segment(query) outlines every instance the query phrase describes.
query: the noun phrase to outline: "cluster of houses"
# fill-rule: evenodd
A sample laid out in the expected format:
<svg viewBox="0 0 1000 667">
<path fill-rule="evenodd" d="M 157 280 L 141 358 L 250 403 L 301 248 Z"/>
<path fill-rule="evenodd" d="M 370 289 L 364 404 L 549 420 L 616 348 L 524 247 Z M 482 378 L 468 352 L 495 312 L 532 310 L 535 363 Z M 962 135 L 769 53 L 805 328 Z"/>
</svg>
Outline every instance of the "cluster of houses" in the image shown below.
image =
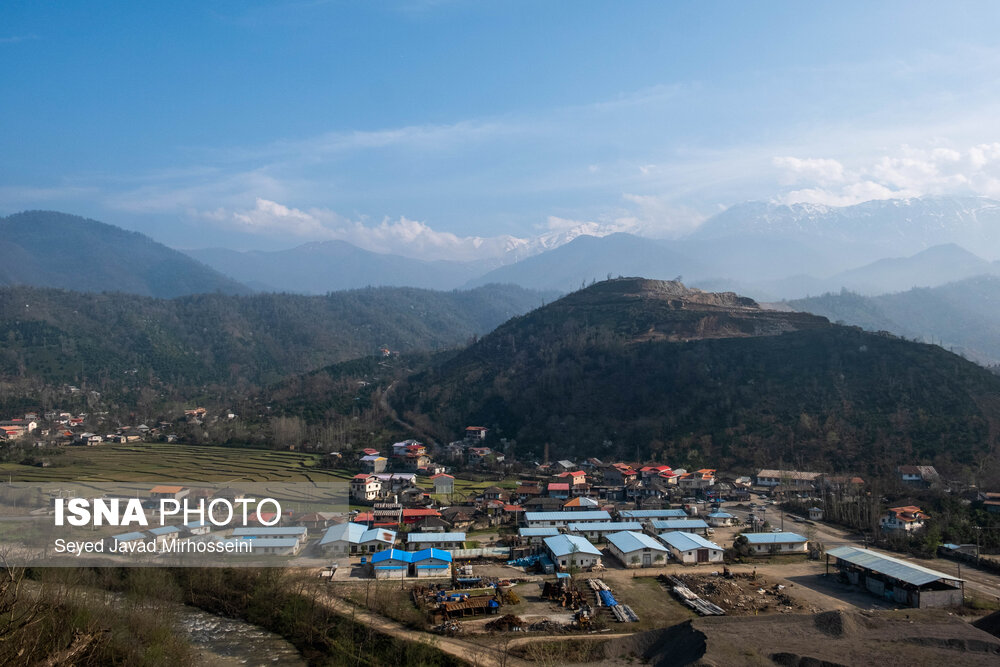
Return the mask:
<svg viewBox="0 0 1000 667">
<path fill-rule="evenodd" d="M 110 431 L 96 432 L 85 430 L 88 423 L 92 429 L 106 420 L 107 413 L 73 413 L 61 411 L 48 411 L 43 413 L 29 412 L 20 417 L 0 421 L 0 441 L 15 441 L 35 438 L 36 447 L 44 444 L 93 446 L 105 443 L 126 443 L 160 439 L 170 442 L 176 441 L 176 436 L 165 431 L 172 425 L 168 422 L 160 422 L 151 427 L 145 424 L 118 426 Z"/>
</svg>

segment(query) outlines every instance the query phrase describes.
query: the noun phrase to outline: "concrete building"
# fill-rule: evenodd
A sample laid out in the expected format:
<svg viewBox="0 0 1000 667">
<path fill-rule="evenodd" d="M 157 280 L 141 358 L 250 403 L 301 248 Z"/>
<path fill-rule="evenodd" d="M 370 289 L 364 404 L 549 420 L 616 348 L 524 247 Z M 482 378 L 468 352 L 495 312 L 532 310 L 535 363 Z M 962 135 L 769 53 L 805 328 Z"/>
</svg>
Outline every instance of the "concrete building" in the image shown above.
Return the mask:
<svg viewBox="0 0 1000 667">
<path fill-rule="evenodd" d="M 371 565 L 376 579 L 401 579 L 408 576 L 409 566 L 412 561 L 412 553 L 395 549 L 389 549 L 375 553 L 371 558 Z"/>
<path fill-rule="evenodd" d="M 641 532 L 628 531 L 607 534 L 610 553 L 616 557 L 626 568 L 651 567 L 655 565 L 664 565 L 669 555 L 668 549 L 655 539 Z"/>
<path fill-rule="evenodd" d="M 527 527 L 565 527 L 571 522 L 611 522 L 611 516 L 607 511 L 599 510 L 592 510 L 588 511 L 525 512 L 524 520 Z"/>
<path fill-rule="evenodd" d="M 619 511 L 619 516 L 624 520 L 664 519 L 670 519 L 685 518 L 689 515 L 682 509 L 648 509 L 644 510 L 623 510 Z"/>
<path fill-rule="evenodd" d="M 370 473 L 383 473 L 387 467 L 388 459 L 377 454 L 372 455 L 367 455 L 361 458 L 360 461 L 361 466 L 364 471 Z"/>
<path fill-rule="evenodd" d="M 239 539 L 295 539 L 302 547 L 306 542 L 308 537 L 306 528 L 302 526 L 289 526 L 287 527 L 276 526 L 272 527 L 251 527 L 237 528 L 232 531 L 232 537 Z"/>
<path fill-rule="evenodd" d="M 319 542 L 319 547 L 326 553 L 333 555 L 346 555 L 362 553 L 370 553 L 392 547 L 397 539 L 394 531 L 383 528 L 369 528 L 365 525 L 354 523 L 344 523 L 331 526 L 326 530 Z"/>
<path fill-rule="evenodd" d="M 430 478 L 434 485 L 434 494 L 454 494 L 454 477 L 444 473 L 440 473 Z"/>
<path fill-rule="evenodd" d="M 464 548 L 464 543 L 466 539 L 466 533 L 462 532 L 429 532 L 427 533 L 411 533 L 407 535 L 406 542 L 406 547 L 408 551 L 416 551 L 428 549 L 446 550 L 459 549 Z"/>
<path fill-rule="evenodd" d="M 728 526 L 732 525 L 735 518 L 733 515 L 725 512 L 717 511 L 718 512 L 713 512 L 707 515 L 706 519 L 709 526 L 718 527 Z"/>
<path fill-rule="evenodd" d="M 960 606 L 964 599 L 964 580 L 951 575 L 920 566 L 873 550 L 846 546 L 832 549 L 826 552 L 828 570 L 831 562 L 850 583 L 860 586 L 883 599 L 918 608 Z"/>
<path fill-rule="evenodd" d="M 543 543 L 554 563 L 560 568 L 569 568 L 573 567 L 584 568 L 592 567 L 601 563 L 601 551 L 583 537 L 571 535 L 559 535 L 551 537 L 544 538 Z"/>
<path fill-rule="evenodd" d="M 807 553 L 807 538 L 795 533 L 781 532 L 777 533 L 744 533 L 750 548 L 751 554 L 756 555 L 776 555 L 802 553 Z"/>
<path fill-rule="evenodd" d="M 910 532 L 918 530 L 923 527 L 928 515 L 922 511 L 919 507 L 913 506 L 903 506 L 889 509 L 880 521 L 880 525 L 883 531 L 893 532 L 897 531 Z"/>
<path fill-rule="evenodd" d="M 448 551 L 432 548 L 412 552 L 411 573 L 418 578 L 451 577 L 452 555 Z"/>
<path fill-rule="evenodd" d="M 723 559 L 723 548 L 697 534 L 680 532 L 670 532 L 657 536 L 670 549 L 670 553 L 679 563 L 686 564 L 721 563 Z"/>
<path fill-rule="evenodd" d="M 567 531 L 573 534 L 580 535 L 588 539 L 599 541 L 605 539 L 607 535 L 618 532 L 627 531 L 642 531 L 642 524 L 637 521 L 618 521 L 616 522 L 575 522 L 567 524 Z"/>
<path fill-rule="evenodd" d="M 354 476 L 350 483 L 350 495 L 352 500 L 360 502 L 373 502 L 380 497 L 382 486 L 382 482 L 373 474 L 365 473 L 361 473 Z"/>
<path fill-rule="evenodd" d="M 696 533 L 703 536 L 707 536 L 709 525 L 705 520 L 699 519 L 655 519 L 650 522 L 654 530 L 660 533 L 679 531 L 679 532 Z"/>
<path fill-rule="evenodd" d="M 553 527 L 530 528 L 526 527 L 521 527 L 518 532 L 519 536 L 523 542 L 533 545 L 537 545 L 542 544 L 544 538 L 559 535 L 559 528 Z"/>
</svg>

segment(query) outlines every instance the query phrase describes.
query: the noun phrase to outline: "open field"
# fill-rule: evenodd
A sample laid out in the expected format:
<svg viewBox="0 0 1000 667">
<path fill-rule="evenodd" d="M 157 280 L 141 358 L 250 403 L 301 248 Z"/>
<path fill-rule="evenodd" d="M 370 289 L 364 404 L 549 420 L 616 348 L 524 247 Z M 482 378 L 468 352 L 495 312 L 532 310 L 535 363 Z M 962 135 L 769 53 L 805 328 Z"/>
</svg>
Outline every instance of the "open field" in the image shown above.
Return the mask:
<svg viewBox="0 0 1000 667">
<path fill-rule="evenodd" d="M 315 467 L 319 457 L 313 454 L 227 447 L 150 443 L 135 443 L 89 447 L 66 447 L 61 454 L 51 457 L 53 467 L 43 468 L 12 463 L 0 464 L 0 479 L 25 482 L 86 481 L 100 482 L 160 481 L 164 480 L 218 482 L 292 482 L 297 481 L 328 482 L 348 480 L 352 475 L 345 471 L 320 469 Z"/>
</svg>

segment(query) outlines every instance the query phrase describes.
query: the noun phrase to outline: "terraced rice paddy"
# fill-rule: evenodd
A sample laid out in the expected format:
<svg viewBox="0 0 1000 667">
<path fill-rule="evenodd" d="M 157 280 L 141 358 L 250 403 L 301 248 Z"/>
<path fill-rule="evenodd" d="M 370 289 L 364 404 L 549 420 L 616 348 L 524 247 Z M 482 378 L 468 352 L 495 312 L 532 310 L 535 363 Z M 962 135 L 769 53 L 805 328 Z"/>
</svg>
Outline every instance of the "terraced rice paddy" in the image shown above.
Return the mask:
<svg viewBox="0 0 1000 667">
<path fill-rule="evenodd" d="M 66 447 L 61 454 L 51 457 L 52 467 L 44 468 L 10 463 L 0 465 L 0 479 L 27 482 L 73 481 L 114 482 L 175 480 L 181 481 L 230 482 L 328 482 L 348 480 L 351 476 L 349 472 L 316 468 L 319 456 L 311 454 L 225 447 L 150 443 L 135 443 L 90 447 Z"/>
</svg>

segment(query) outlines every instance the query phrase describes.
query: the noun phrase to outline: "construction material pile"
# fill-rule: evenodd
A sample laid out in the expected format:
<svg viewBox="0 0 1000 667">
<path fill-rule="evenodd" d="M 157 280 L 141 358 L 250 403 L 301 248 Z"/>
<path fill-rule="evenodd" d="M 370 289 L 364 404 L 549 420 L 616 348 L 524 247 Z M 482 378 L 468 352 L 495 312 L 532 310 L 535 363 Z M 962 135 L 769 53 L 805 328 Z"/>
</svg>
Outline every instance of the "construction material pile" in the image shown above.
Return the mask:
<svg viewBox="0 0 1000 667">
<path fill-rule="evenodd" d="M 526 622 L 522 619 L 514 615 L 508 614 L 489 622 L 485 625 L 485 629 L 490 632 L 523 632 L 526 628 Z"/>
<path fill-rule="evenodd" d="M 747 575 L 726 577 L 715 575 L 685 575 L 674 576 L 670 585 L 685 587 L 698 598 L 712 606 L 718 607 L 725 613 L 731 615 L 754 615 L 764 612 L 786 612 L 805 609 L 788 595 L 785 586 L 778 584 L 772 584 L 760 577 L 753 578 Z M 682 593 L 674 593 L 680 597 Z"/>
<path fill-rule="evenodd" d="M 601 579 L 588 579 L 588 584 L 595 595 L 597 607 L 606 607 L 619 622 L 638 622 L 640 617 L 627 605 L 622 604 L 614 597 L 612 589 Z"/>
</svg>

